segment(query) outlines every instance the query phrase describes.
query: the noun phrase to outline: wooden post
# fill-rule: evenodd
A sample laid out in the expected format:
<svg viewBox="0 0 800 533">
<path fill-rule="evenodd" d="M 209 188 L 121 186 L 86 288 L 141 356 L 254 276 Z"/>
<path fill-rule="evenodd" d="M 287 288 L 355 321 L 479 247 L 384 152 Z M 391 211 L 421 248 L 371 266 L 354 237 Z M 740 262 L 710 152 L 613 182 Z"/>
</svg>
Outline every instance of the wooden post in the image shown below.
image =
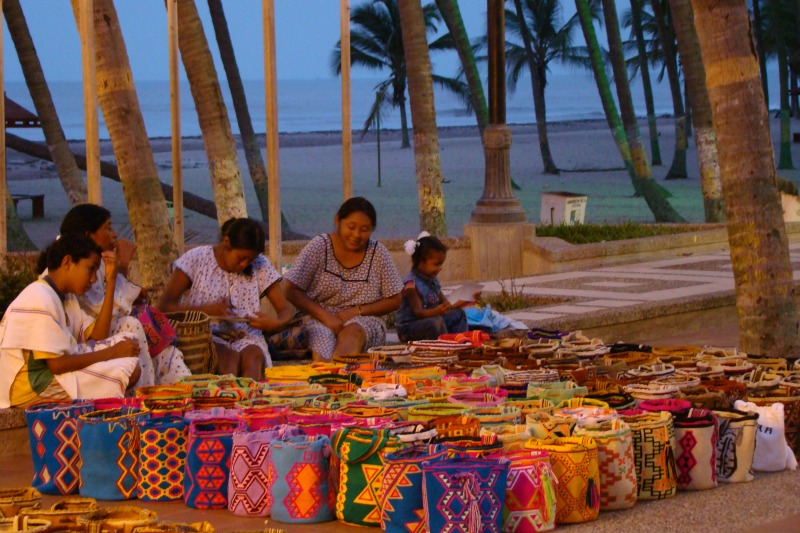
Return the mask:
<svg viewBox="0 0 800 533">
<path fill-rule="evenodd" d="M 262 0 L 264 55 L 265 98 L 266 110 L 266 137 L 268 165 L 269 221 L 269 248 L 270 260 L 280 274 L 282 265 L 280 193 L 279 156 L 277 85 L 274 0 Z"/>
<path fill-rule="evenodd" d="M 177 0 L 168 0 L 167 4 L 168 20 L 168 49 L 170 84 L 172 165 L 173 197 L 172 201 L 173 209 L 173 231 L 178 251 L 181 255 L 185 250 L 184 216 L 183 201 L 182 166 L 182 145 L 180 115 L 180 81 L 179 62 L 178 9 Z"/>
<path fill-rule="evenodd" d="M 3 47 L 3 42 L 4 38 L 2 28 L 2 22 L 0 22 L 0 95 L 4 95 L 0 102 L 0 124 L 3 124 L 0 133 L 0 170 L 0 254 L 4 260 L 8 250 L 7 235 L 7 208 L 9 195 L 7 186 L 6 175 L 6 148 L 5 125 L 5 97 Z M 0 0 L 0 10 L 2 10 L 2 0 Z"/>
<path fill-rule="evenodd" d="M 343 175 L 343 199 L 347 200 L 353 196 L 352 187 L 352 138 L 351 107 L 351 74 L 350 31 L 350 9 L 349 0 L 340 0 L 341 81 L 342 115 L 342 153 Z"/>
<path fill-rule="evenodd" d="M 98 112 L 97 87 L 95 60 L 93 0 L 79 0 L 81 49 L 82 61 L 84 108 L 86 145 L 88 199 L 89 203 L 102 205 Z"/>
</svg>

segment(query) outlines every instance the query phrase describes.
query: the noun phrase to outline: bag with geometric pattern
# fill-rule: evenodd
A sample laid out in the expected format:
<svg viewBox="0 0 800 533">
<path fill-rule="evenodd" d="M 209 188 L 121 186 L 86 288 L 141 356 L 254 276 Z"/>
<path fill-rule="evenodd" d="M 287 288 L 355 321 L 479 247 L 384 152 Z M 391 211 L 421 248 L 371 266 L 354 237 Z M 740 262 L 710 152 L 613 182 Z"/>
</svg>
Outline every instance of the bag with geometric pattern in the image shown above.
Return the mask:
<svg viewBox="0 0 800 533">
<path fill-rule="evenodd" d="M 718 420 L 710 410 L 692 408 L 685 412 L 674 417 L 676 444 L 675 460 L 678 474 L 677 481 L 679 490 L 703 490 L 717 487 L 716 464 L 716 458 L 718 438 Z"/>
<path fill-rule="evenodd" d="M 79 437 L 77 428 L 79 416 L 95 410 L 91 401 L 78 401 L 73 403 L 40 403 L 29 406 L 25 412 L 33 465 L 34 477 L 31 485 L 44 494 L 59 495 L 75 494 L 79 491 L 81 462 Z"/>
<path fill-rule="evenodd" d="M 80 495 L 103 500 L 124 500 L 136 498 L 139 475 L 139 456 L 140 446 L 138 420 L 140 413 L 139 408 L 123 407 L 122 408 L 91 412 L 80 416 L 78 427 L 80 438 L 80 451 L 82 458 Z"/>
<path fill-rule="evenodd" d="M 716 459 L 716 474 L 719 482 L 751 482 L 754 478 L 752 470 L 756 441 L 758 414 L 729 409 L 714 409 L 713 413 L 717 418 L 719 426 L 719 438 L 717 442 Z"/>
<path fill-rule="evenodd" d="M 541 450 L 526 450 L 512 453 L 499 453 L 488 458 L 495 459 L 503 457 L 509 461 L 505 503 L 503 511 L 503 532 L 512 533 L 537 533 L 554 529 L 557 510 L 557 499 L 554 486 L 557 482 L 550 463 L 549 453 Z"/>
<path fill-rule="evenodd" d="M 632 434 L 629 425 L 622 420 L 616 419 L 592 424 L 578 424 L 573 432 L 576 437 L 591 437 L 596 442 L 600 472 L 600 511 L 627 509 L 634 506 L 637 500 L 637 483 Z"/>
<path fill-rule="evenodd" d="M 184 501 L 187 506 L 199 509 L 225 509 L 228 503 L 228 483 L 230 472 L 230 460 L 233 436 L 237 426 L 237 420 L 230 418 L 203 418 L 190 421 L 187 442 L 187 456 L 184 474 Z"/>
<path fill-rule="evenodd" d="M 136 494 L 141 501 L 167 501 L 182 500 L 184 488 L 184 469 L 186 461 L 187 424 L 180 416 L 163 416 L 154 418 L 144 416 L 140 423 L 139 483 Z"/>
<path fill-rule="evenodd" d="M 638 487 L 637 500 L 651 500 L 664 499 L 675 495 L 677 491 L 677 474 L 675 462 L 675 436 L 672 416 L 668 411 L 652 412 L 631 409 L 630 414 L 623 412 L 622 419 L 628 423 L 631 429 L 634 447 L 634 457 Z"/>
<path fill-rule="evenodd" d="M 438 450 L 436 446 L 417 444 L 384 456 L 385 467 L 381 489 L 381 527 L 388 533 L 406 533 L 410 531 L 417 531 L 424 527 L 425 521 L 423 506 L 422 488 L 423 484 L 422 463 L 426 461 L 437 461 L 443 459 L 446 455 L 445 450 Z"/>
<path fill-rule="evenodd" d="M 331 486 L 329 467 L 330 445 L 329 437 L 318 435 L 313 437 L 299 436 L 278 439 L 270 442 L 270 458 L 274 471 L 274 481 L 270 489 L 272 502 L 270 513 L 273 519 L 288 523 L 315 523 L 335 520 L 334 509 L 335 493 Z"/>
</svg>

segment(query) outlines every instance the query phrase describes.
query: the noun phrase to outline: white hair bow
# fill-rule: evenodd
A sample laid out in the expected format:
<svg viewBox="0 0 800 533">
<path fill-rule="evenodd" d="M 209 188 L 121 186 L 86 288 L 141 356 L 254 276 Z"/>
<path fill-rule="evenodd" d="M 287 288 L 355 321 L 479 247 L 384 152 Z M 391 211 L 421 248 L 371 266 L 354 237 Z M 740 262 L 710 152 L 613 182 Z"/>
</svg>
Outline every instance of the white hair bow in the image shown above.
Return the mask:
<svg viewBox="0 0 800 533">
<path fill-rule="evenodd" d="M 419 235 L 416 240 L 410 239 L 404 242 L 404 250 L 409 256 L 413 255 L 416 249 L 419 244 L 419 240 L 424 237 L 428 237 L 431 235 L 426 231 L 422 231 Z"/>
</svg>

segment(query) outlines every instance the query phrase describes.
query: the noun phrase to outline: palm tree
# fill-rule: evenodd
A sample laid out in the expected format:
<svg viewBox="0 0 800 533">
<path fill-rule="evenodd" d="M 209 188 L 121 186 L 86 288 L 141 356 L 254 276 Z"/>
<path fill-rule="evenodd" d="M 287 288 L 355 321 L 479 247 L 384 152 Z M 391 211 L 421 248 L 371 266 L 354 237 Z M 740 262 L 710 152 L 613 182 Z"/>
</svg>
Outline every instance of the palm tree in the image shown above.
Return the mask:
<svg viewBox="0 0 800 533">
<path fill-rule="evenodd" d="M 663 59 L 670 87 L 672 98 L 675 129 L 675 145 L 672 163 L 664 179 L 684 179 L 688 177 L 686 161 L 686 151 L 688 145 L 685 126 L 686 122 L 685 110 L 683 102 L 679 71 L 677 63 L 677 56 L 671 22 L 669 18 L 667 0 L 651 0 L 650 3 L 653 10 L 653 17 L 656 23 L 658 42 L 663 52 Z"/>
<path fill-rule="evenodd" d="M 269 218 L 268 193 L 268 183 L 267 172 L 258 140 L 254 131 L 245 93 L 228 26 L 221 0 L 208 0 L 209 11 L 214 29 L 222 63 L 225 70 L 236 116 L 243 148 L 251 179 L 253 183 L 263 222 L 268 224 Z M 291 231 L 288 222 L 281 212 L 282 232 L 286 233 Z"/>
<path fill-rule="evenodd" d="M 488 108 L 474 52 L 465 28 L 457 0 L 435 0 L 438 9 L 447 27 L 460 60 L 469 91 L 471 106 L 475 114 L 482 142 L 483 140 L 483 133 L 488 123 L 489 117 Z"/>
<path fill-rule="evenodd" d="M 754 30 L 754 36 L 758 53 L 762 83 L 767 109 L 769 109 L 769 97 L 766 54 L 764 45 L 763 30 L 763 23 L 761 15 L 761 0 L 752 0 L 753 20 Z"/>
<path fill-rule="evenodd" d="M 426 33 L 426 25 L 424 11 L 419 0 L 399 0 L 397 5 L 403 31 L 402 36 L 405 55 L 407 59 L 406 67 L 414 134 L 414 149 L 419 199 L 420 228 L 436 236 L 443 237 L 447 235 L 443 194 L 441 186 L 441 167 L 433 88 L 433 80 Z"/>
<path fill-rule="evenodd" d="M 366 133 L 372 125 L 377 114 L 384 105 L 399 108 L 400 112 L 402 137 L 401 148 L 410 148 L 405 94 L 407 82 L 405 52 L 397 0 L 372 0 L 354 8 L 351 12 L 351 61 L 353 65 L 358 65 L 371 70 L 389 70 L 389 77 L 376 86 L 376 97 L 362 130 Z M 469 104 L 469 93 L 465 83 L 453 78 L 432 74 L 432 79 L 435 84 L 451 91 Z M 441 16 L 434 4 L 428 4 L 423 7 L 423 14 L 426 33 L 437 33 L 437 23 L 441 22 Z M 453 41 L 447 34 L 428 44 L 429 51 L 448 50 L 453 49 Z M 331 66 L 335 74 L 339 75 L 341 68 L 341 42 L 336 42 L 331 59 Z"/>
<path fill-rule="evenodd" d="M 505 14 L 507 35 L 514 35 L 522 41 L 522 45 L 512 41 L 506 41 L 506 62 L 508 66 L 507 83 L 509 90 L 514 91 L 523 70 L 527 68 L 530 76 L 540 150 L 543 162 L 544 174 L 559 174 L 551 154 L 547 132 L 545 93 L 549 63 L 556 60 L 566 61 L 572 50 L 572 36 L 578 23 L 576 14 L 559 27 L 561 20 L 561 6 L 557 0 L 511 0 L 514 9 L 507 9 Z"/>
<path fill-rule="evenodd" d="M 705 221 L 710 223 L 725 221 L 724 200 L 722 194 L 716 136 L 713 125 L 712 116 L 706 85 L 706 72 L 703 64 L 692 11 L 691 4 L 685 0 L 670 0 L 672 20 L 677 39 L 677 44 L 686 86 L 687 100 L 691 102 L 692 120 L 695 130 L 694 137 L 700 171 L 700 179 L 704 205 Z M 691 108 L 687 104 L 687 110 Z"/>
<path fill-rule="evenodd" d="M 94 0 L 94 20 L 98 101 L 109 133 L 120 174 L 130 222 L 138 245 L 137 252 L 142 280 L 147 287 L 164 283 L 170 275 L 172 262 L 177 258 L 177 249 L 171 229 L 165 199 L 159 184 L 157 169 L 145 127 L 134 85 L 128 57 L 113 0 Z M 79 21 L 78 0 L 70 0 L 76 21 Z"/>
<path fill-rule="evenodd" d="M 761 13 L 764 35 L 763 45 L 767 56 L 777 56 L 779 77 L 780 126 L 780 146 L 778 164 L 778 169 L 793 169 L 791 150 L 791 131 L 789 101 L 789 82 L 788 49 L 798 49 L 797 28 L 794 0 L 765 0 Z"/>
<path fill-rule="evenodd" d="M 646 44 L 642 24 L 641 15 L 643 8 L 643 0 L 631 0 L 630 18 L 632 31 L 634 35 L 638 53 L 639 69 L 641 75 L 646 107 L 650 139 L 652 164 L 659 167 L 662 164 L 652 89 L 649 68 L 647 61 Z"/>
<path fill-rule="evenodd" d="M 3 11 L 11 38 L 14 43 L 26 83 L 42 127 L 46 142 L 51 154 L 58 175 L 72 205 L 86 202 L 88 194 L 86 185 L 67 142 L 62 128 L 24 15 L 19 0 L 8 0 L 3 3 Z"/>
<path fill-rule="evenodd" d="M 220 224 L 233 217 L 248 217 L 237 153 L 232 131 L 213 60 L 198 12 L 194 0 L 178 0 L 179 44 L 183 64 L 189 82 L 199 121 L 208 161 L 215 203 L 217 207 Z"/>
<path fill-rule="evenodd" d="M 692 0 L 696 28 L 706 72 L 708 93 L 716 132 L 721 176 L 726 206 L 727 224 L 736 293 L 741 349 L 747 353 L 779 357 L 794 357 L 800 349 L 798 334 L 798 315 L 788 243 L 779 195 L 767 112 L 759 72 L 757 53 L 752 41 L 752 29 L 746 2 L 734 0 L 722 0 L 715 2 Z M 736 75 L 726 66 L 736 64 Z"/>
</svg>

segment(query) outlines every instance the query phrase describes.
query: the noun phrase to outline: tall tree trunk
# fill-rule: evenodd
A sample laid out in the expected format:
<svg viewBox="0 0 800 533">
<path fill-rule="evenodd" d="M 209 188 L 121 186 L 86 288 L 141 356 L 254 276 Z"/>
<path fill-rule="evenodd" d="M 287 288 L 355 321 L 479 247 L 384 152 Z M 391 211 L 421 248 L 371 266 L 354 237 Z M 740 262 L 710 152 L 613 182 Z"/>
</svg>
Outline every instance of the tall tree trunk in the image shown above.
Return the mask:
<svg viewBox="0 0 800 533">
<path fill-rule="evenodd" d="M 787 49 L 784 37 L 781 31 L 777 32 L 777 49 L 779 74 L 780 110 L 780 147 L 778 169 L 794 169 L 791 151 L 791 127 L 789 103 L 789 70 L 787 56 Z"/>
<path fill-rule="evenodd" d="M 646 46 L 641 21 L 642 0 L 631 0 L 631 20 L 637 45 L 638 56 L 646 107 L 650 141 L 651 149 L 651 160 L 653 166 L 660 166 L 662 163 L 654 105 L 651 80 L 647 58 Z"/>
<path fill-rule="evenodd" d="M 640 136 L 637 119 L 635 115 L 623 51 L 618 19 L 614 0 L 602 0 L 603 11 L 609 46 L 609 54 L 614 74 L 614 79 L 623 123 L 630 148 L 636 180 L 639 184 L 641 191 L 657 222 L 678 222 L 683 220 L 666 199 L 665 191 L 654 182 L 646 152 Z"/>
<path fill-rule="evenodd" d="M 693 134 L 693 119 L 692 114 L 693 110 L 691 105 L 691 101 L 688 88 L 685 77 L 685 72 L 684 75 L 683 91 L 684 99 L 684 104 L 686 120 L 686 135 L 687 139 L 692 138 Z M 674 27 L 674 21 L 673 24 Z M 683 71 L 683 65 L 682 68 Z"/>
<path fill-rule="evenodd" d="M 549 145 L 547 130 L 545 96 L 545 79 L 546 65 L 540 69 L 532 47 L 532 37 L 530 33 L 524 11 L 520 0 L 514 0 L 520 31 L 523 41 L 527 61 L 530 73 L 539 144 L 545 174 L 559 174 L 559 170 L 553 160 Z"/>
<path fill-rule="evenodd" d="M 434 0 L 452 38 L 462 66 L 469 90 L 471 102 L 476 118 L 481 137 L 483 140 L 483 133 L 488 123 L 488 108 L 478 68 L 469 38 L 464 25 L 457 0 Z"/>
<path fill-rule="evenodd" d="M 236 58 L 227 22 L 221 0 L 208 0 L 208 4 L 222 63 L 225 71 L 239 128 L 241 140 L 251 179 L 253 183 L 261 214 L 262 219 L 268 226 L 269 220 L 268 189 L 268 177 L 260 146 L 253 127 L 246 96 Z M 281 212 L 282 232 L 290 230 L 286 217 Z"/>
<path fill-rule="evenodd" d="M 667 0 L 651 0 L 653 15 L 657 25 L 659 41 L 662 49 L 672 97 L 675 126 L 675 145 L 672 163 L 665 179 L 684 179 L 688 177 L 686 161 L 687 139 L 685 128 L 686 120 L 679 74 L 674 43 L 674 35 L 668 22 L 665 6 L 662 2 Z"/>
<path fill-rule="evenodd" d="M 400 90 L 399 105 L 401 124 L 401 149 L 410 148 L 410 142 L 408 130 L 408 124 L 405 91 L 405 83 L 403 83 L 402 88 L 394 87 L 395 93 Z"/>
<path fill-rule="evenodd" d="M 207 155 L 214 199 L 217 206 L 220 224 L 234 217 L 248 217 L 236 147 L 213 60 L 198 12 L 194 0 L 178 0 L 179 46 L 185 71 L 189 81 Z"/>
<path fill-rule="evenodd" d="M 86 202 L 88 194 L 86 184 L 70 150 L 59 119 L 22 9 L 19 0 L 5 0 L 2 5 L 10 36 L 16 49 L 22 71 L 37 114 L 40 120 L 47 145 L 51 153 L 56 170 L 67 196 L 73 205 Z"/>
<path fill-rule="evenodd" d="M 800 99 L 798 96 L 798 75 L 795 68 L 790 68 L 790 104 L 791 116 L 795 118 L 800 118 Z"/>
<path fill-rule="evenodd" d="M 677 45 L 681 60 L 687 92 L 687 100 L 691 102 L 693 124 L 695 129 L 695 145 L 697 150 L 705 217 L 705 221 L 710 223 L 723 222 L 725 218 L 725 209 L 720 174 L 716 137 L 713 125 L 711 109 L 706 84 L 706 73 L 695 28 L 691 4 L 685 0 L 670 0 L 672 19 L 677 39 Z"/>
<path fill-rule="evenodd" d="M 713 3 L 702 0 L 692 0 L 696 29 L 706 70 L 707 88 L 717 135 L 720 167 L 727 214 L 727 224 L 735 285 L 741 349 L 747 353 L 777 357 L 795 357 L 800 349 L 798 334 L 798 315 L 788 243 L 778 188 L 768 118 L 747 5 L 742 0 L 719 0 Z"/>
<path fill-rule="evenodd" d="M 438 135 L 436 124 L 431 66 L 421 3 L 417 0 L 398 0 L 398 6 L 401 22 L 414 135 L 414 150 L 419 199 L 420 228 L 442 238 L 447 235 L 443 192 L 441 186 L 442 179 Z"/>
<path fill-rule="evenodd" d="M 119 170 L 130 221 L 137 244 L 137 253 L 143 283 L 148 286 L 163 284 L 171 274 L 171 264 L 177 257 L 177 249 L 172 233 L 165 199 L 159 184 L 158 173 L 142 116 L 125 45 L 116 11 L 112 0 L 94 0 L 94 20 L 96 56 L 97 89 L 98 99 L 111 140 Z M 77 21 L 79 20 L 78 0 L 70 0 Z"/>
<path fill-rule="evenodd" d="M 757 49 L 760 73 L 766 108 L 769 110 L 769 95 L 768 88 L 767 61 L 762 30 L 762 23 L 760 7 L 761 0 L 752 0 L 753 10 L 753 19 L 755 41 Z"/>
</svg>

